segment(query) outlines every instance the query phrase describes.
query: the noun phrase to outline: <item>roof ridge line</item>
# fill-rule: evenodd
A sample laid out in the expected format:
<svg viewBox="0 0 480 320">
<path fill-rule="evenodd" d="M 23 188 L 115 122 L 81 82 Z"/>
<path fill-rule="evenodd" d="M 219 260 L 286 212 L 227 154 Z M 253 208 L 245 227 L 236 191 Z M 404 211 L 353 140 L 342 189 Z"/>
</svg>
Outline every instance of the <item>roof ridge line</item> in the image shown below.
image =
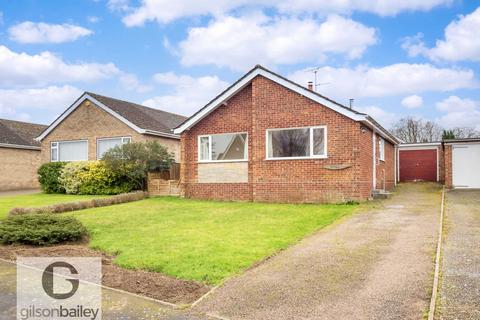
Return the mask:
<svg viewBox="0 0 480 320">
<path fill-rule="evenodd" d="M 115 100 L 121 102 L 132 104 L 145 108 L 156 111 L 158 111 L 186 118 L 188 118 L 188 117 L 183 115 L 164 110 L 151 107 L 143 105 L 138 103 L 125 100 L 99 94 L 93 92 L 85 91 L 85 94 L 92 95 L 100 96 L 105 98 Z"/>
</svg>

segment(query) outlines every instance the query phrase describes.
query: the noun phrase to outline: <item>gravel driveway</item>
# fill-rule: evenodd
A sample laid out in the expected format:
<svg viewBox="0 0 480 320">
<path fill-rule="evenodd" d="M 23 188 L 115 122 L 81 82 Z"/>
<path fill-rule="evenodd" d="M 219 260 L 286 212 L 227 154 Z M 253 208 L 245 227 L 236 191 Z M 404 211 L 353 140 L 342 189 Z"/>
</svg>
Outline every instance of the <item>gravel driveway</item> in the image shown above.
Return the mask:
<svg viewBox="0 0 480 320">
<path fill-rule="evenodd" d="M 193 311 L 231 319 L 421 319 L 428 306 L 431 287 L 441 195 L 440 186 L 433 184 L 407 184 L 399 187 L 395 197 L 380 203 L 371 204 L 370 208 L 311 236 L 260 265 L 229 281 L 195 307 Z"/>
<path fill-rule="evenodd" d="M 480 319 L 480 190 L 455 190 L 447 193 L 446 208 L 446 228 L 443 253 L 443 277 L 441 289 L 439 314 L 436 319 Z"/>
</svg>

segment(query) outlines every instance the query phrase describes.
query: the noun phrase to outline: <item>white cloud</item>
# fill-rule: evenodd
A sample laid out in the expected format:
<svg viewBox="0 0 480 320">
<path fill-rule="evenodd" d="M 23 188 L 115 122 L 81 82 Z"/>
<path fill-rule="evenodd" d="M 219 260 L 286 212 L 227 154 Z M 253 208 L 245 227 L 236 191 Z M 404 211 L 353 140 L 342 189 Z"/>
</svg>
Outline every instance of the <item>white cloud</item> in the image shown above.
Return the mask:
<svg viewBox="0 0 480 320">
<path fill-rule="evenodd" d="M 228 84 L 220 79 L 216 76 L 210 76 L 194 77 L 186 75 L 178 75 L 169 71 L 168 73 L 159 73 L 154 75 L 154 80 L 159 84 L 171 87 L 173 93 L 154 97 L 143 102 L 143 104 L 152 107 L 156 107 L 178 113 L 188 115 L 196 111 L 226 88 Z"/>
<path fill-rule="evenodd" d="M 463 99 L 457 96 L 450 96 L 443 100 L 436 103 L 437 109 L 444 112 L 457 112 L 470 111 L 475 110 L 479 106 L 477 101 L 472 100 L 467 98 Z"/>
<path fill-rule="evenodd" d="M 26 21 L 13 26 L 8 29 L 10 39 L 20 43 L 59 43 L 75 41 L 79 38 L 93 34 L 91 30 L 78 26 L 69 24 L 58 24 L 36 23 L 30 21 Z"/>
<path fill-rule="evenodd" d="M 380 67 L 373 67 L 359 66 L 353 69 L 349 68 L 343 68 L 323 67 L 319 69 L 317 75 L 318 83 L 330 83 L 327 85 L 319 87 L 319 92 L 333 98 L 342 99 L 365 97 L 378 97 L 417 93 L 433 91 L 451 91 L 463 88 L 473 88 L 478 87 L 478 82 L 475 78 L 473 71 L 468 69 L 450 68 L 439 68 L 429 64 L 414 64 L 401 63 Z M 288 77 L 300 84 L 304 85 L 309 81 L 313 81 L 313 74 L 306 69 L 297 71 Z"/>
<path fill-rule="evenodd" d="M 476 101 L 466 98 L 461 98 L 457 96 L 449 96 L 449 97 L 436 103 L 437 109 L 446 113 L 437 119 L 438 123 L 446 128 L 465 127 L 471 127 L 480 130 L 480 101 Z"/>
<path fill-rule="evenodd" d="M 88 22 L 92 23 L 96 23 L 100 21 L 100 18 L 96 16 L 88 16 L 87 18 Z"/>
<path fill-rule="evenodd" d="M 280 64 L 293 64 L 303 62 L 311 62 L 316 63 L 324 59 L 327 54 L 343 54 L 352 59 L 360 57 L 367 47 L 376 43 L 376 31 L 357 22 L 337 15 L 329 15 L 322 24 L 313 19 L 281 18 L 270 18 L 260 13 L 242 17 L 222 17 L 215 20 L 205 27 L 198 27 L 190 29 L 187 39 L 180 43 L 181 63 L 187 66 L 209 64 L 228 67 L 235 70 L 245 70 L 258 63 L 271 65 Z"/>
<path fill-rule="evenodd" d="M 368 106 L 364 107 L 360 107 L 354 108 L 358 111 L 365 113 L 369 115 L 373 118 L 385 128 L 387 129 L 391 128 L 394 123 L 399 119 L 398 115 L 394 113 L 388 112 L 377 106 Z"/>
<path fill-rule="evenodd" d="M 410 95 L 401 100 L 401 104 L 405 107 L 409 109 L 412 109 L 421 107 L 423 104 L 423 99 L 421 96 L 417 95 Z"/>
<path fill-rule="evenodd" d="M 107 4 L 108 8 L 113 11 L 130 11 L 131 9 L 129 2 L 129 0 L 109 0 Z"/>
<path fill-rule="evenodd" d="M 33 86 L 41 86 L 49 84 L 71 82 L 89 82 L 109 78 L 120 73 L 120 70 L 112 63 L 103 64 L 95 63 L 85 63 L 69 64 L 65 62 L 59 57 L 47 51 L 34 55 L 30 55 L 26 53 L 19 53 L 12 51 L 8 48 L 0 45 L 0 86 L 22 87 Z"/>
<path fill-rule="evenodd" d="M 278 1 L 270 0 L 205 0 L 201 1 L 179 0 L 175 1 L 163 0 L 143 0 L 140 6 L 133 8 L 129 6 L 128 1 L 124 0 L 109 0 L 109 6 L 111 9 L 124 11 L 128 12 L 122 21 L 128 26 L 140 26 L 149 21 L 156 21 L 159 23 L 168 23 L 180 18 L 196 16 L 211 15 L 218 16 L 240 8 L 271 8 L 276 9 L 285 14 L 300 14 L 305 13 L 312 14 L 328 14 L 332 13 L 347 14 L 357 11 L 374 13 L 383 16 L 392 16 L 407 11 L 427 11 L 438 6 L 451 4 L 454 0 L 406 0 L 402 1 L 380 0 L 373 0 L 369 1 L 361 0 L 304 0 L 298 1 L 282 0 Z"/>
<path fill-rule="evenodd" d="M 410 56 L 424 55 L 430 59 L 435 60 L 460 61 L 465 60 L 480 61 L 480 7 L 467 16 L 460 16 L 458 20 L 450 23 L 445 30 L 444 40 L 437 40 L 434 48 L 427 48 L 420 34 L 415 37 L 407 38 L 402 46 L 407 51 Z"/>
<path fill-rule="evenodd" d="M 49 113 L 54 114 L 64 109 L 77 99 L 83 92 L 72 86 L 64 85 L 66 86 L 51 86 L 43 88 L 25 89 L 0 89 L 0 117 L 12 118 L 22 120 L 30 120 L 29 112 L 36 110 L 45 110 Z"/>
<path fill-rule="evenodd" d="M 333 12 L 345 14 L 357 11 L 373 13 L 382 16 L 393 16 L 406 11 L 428 11 L 435 7 L 442 5 L 450 5 L 454 0 L 410 0 L 402 1 L 380 0 L 373 0 L 369 1 L 361 0 L 314 0 L 292 1 L 283 0 L 279 2 L 278 7 L 282 12 L 295 12 L 302 13 L 306 12 L 329 13 Z"/>
<path fill-rule="evenodd" d="M 135 91 L 139 93 L 145 93 L 150 91 L 153 89 L 151 86 L 145 85 L 141 83 L 136 75 L 127 73 L 123 73 L 119 78 L 120 83 L 125 89 Z"/>
</svg>

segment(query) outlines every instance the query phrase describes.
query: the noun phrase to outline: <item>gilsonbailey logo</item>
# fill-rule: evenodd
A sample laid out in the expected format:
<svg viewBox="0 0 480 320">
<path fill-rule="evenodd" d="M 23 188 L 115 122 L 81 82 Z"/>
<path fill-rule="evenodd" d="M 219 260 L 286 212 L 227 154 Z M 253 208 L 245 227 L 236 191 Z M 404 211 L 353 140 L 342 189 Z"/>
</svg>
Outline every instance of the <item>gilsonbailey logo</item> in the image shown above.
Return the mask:
<svg viewBox="0 0 480 320">
<path fill-rule="evenodd" d="M 50 318 L 54 319 L 63 318 L 69 319 L 78 318 L 80 319 L 85 318 L 89 318 L 95 320 L 99 314 L 100 309 L 89 308 L 85 308 L 81 305 L 79 305 L 75 308 L 67 308 L 61 305 L 57 308 L 52 309 L 44 308 L 38 308 L 32 305 L 28 308 L 24 308 L 20 310 L 20 319 L 24 320 L 28 319 L 43 318 Z"/>
<path fill-rule="evenodd" d="M 59 257 L 32 258 L 20 257 L 17 260 L 17 319 L 25 320 L 30 319 L 83 319 L 96 320 L 101 319 L 101 258 Z"/>
</svg>

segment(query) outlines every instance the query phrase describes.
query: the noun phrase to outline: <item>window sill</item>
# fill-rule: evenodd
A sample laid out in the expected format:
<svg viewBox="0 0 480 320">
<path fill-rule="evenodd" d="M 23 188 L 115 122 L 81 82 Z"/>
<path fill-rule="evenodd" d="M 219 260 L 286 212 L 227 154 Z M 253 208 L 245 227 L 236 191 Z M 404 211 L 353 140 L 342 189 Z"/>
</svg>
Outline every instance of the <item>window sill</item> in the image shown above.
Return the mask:
<svg viewBox="0 0 480 320">
<path fill-rule="evenodd" d="M 224 163 L 241 162 L 247 162 L 250 160 L 246 159 L 243 159 L 239 160 L 219 160 L 203 161 L 199 161 L 197 162 L 203 164 L 214 163 Z"/>
<path fill-rule="evenodd" d="M 327 156 L 315 156 L 313 157 L 290 157 L 272 158 L 265 158 L 266 161 L 270 161 L 271 160 L 275 161 L 282 160 L 313 160 L 326 159 L 329 157 Z"/>
</svg>

